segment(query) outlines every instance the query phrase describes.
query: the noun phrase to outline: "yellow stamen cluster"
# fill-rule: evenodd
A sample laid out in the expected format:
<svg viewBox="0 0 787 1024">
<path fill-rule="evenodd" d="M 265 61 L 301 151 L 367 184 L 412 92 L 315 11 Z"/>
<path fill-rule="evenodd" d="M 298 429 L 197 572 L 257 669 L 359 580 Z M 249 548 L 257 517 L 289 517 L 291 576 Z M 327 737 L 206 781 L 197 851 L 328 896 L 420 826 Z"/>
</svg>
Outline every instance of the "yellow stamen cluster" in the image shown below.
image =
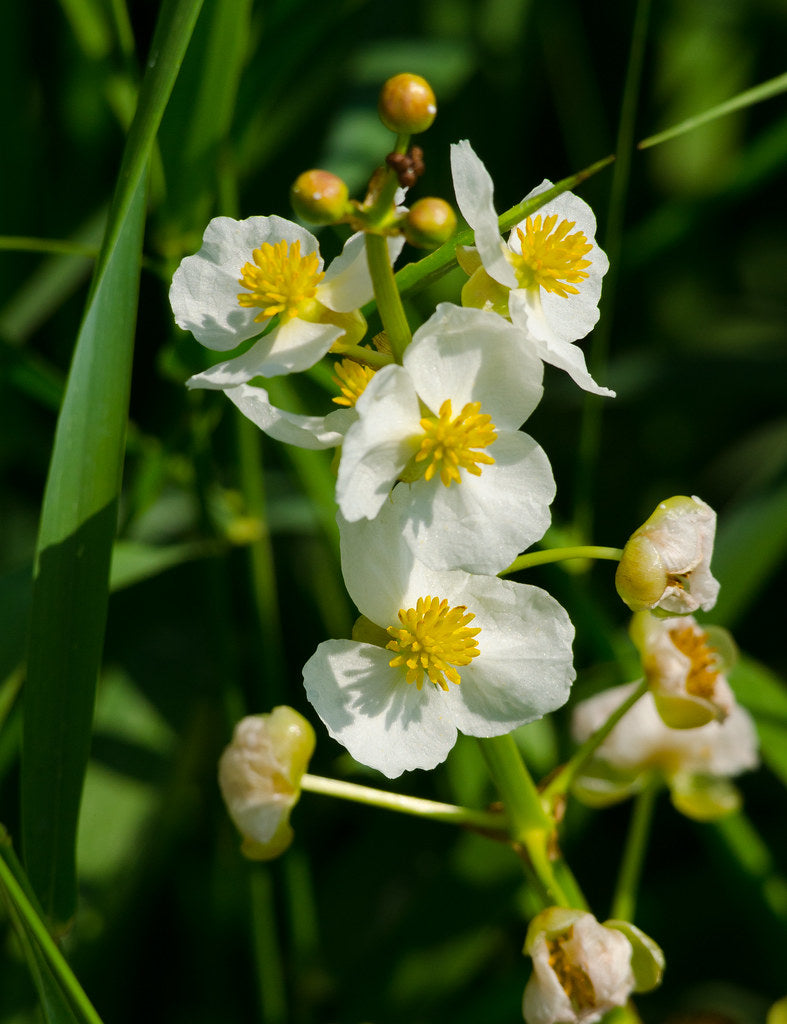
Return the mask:
<svg viewBox="0 0 787 1024">
<path fill-rule="evenodd" d="M 455 666 L 466 666 L 480 653 L 476 636 L 481 632 L 480 628 L 468 628 L 466 624 L 476 617 L 462 605 L 450 608 L 447 601 L 435 597 L 418 598 L 416 608 L 400 609 L 398 616 L 403 628 L 389 626 L 387 631 L 394 639 L 385 646 L 396 654 L 389 663 L 391 667 L 407 666 L 406 681 L 421 690 L 425 674 L 435 686 L 448 691 L 448 681 L 458 685 L 462 680 Z"/>
<path fill-rule="evenodd" d="M 354 407 L 358 399 L 365 389 L 375 372 L 372 368 L 350 359 L 345 359 L 335 363 L 333 379 L 340 388 L 341 394 L 333 398 L 333 402 L 341 406 Z"/>
<path fill-rule="evenodd" d="M 716 650 L 708 644 L 708 636 L 704 631 L 689 625 L 670 630 L 670 637 L 675 647 L 689 659 L 690 665 L 686 681 L 686 690 L 690 695 L 707 699 L 713 699 L 716 683 L 719 673 L 717 654 Z"/>
<path fill-rule="evenodd" d="M 589 276 L 585 270 L 592 262 L 583 258 L 592 248 L 583 232 L 568 233 L 576 224 L 563 219 L 557 226 L 557 215 L 551 215 L 542 220 L 541 214 L 527 218 L 524 233 L 520 227 L 516 229 L 521 248 L 521 254 L 510 253 L 509 258 L 521 287 L 539 286 L 562 297 L 579 292 L 573 285 L 579 283 Z"/>
<path fill-rule="evenodd" d="M 318 285 L 325 275 L 319 269 L 319 258 L 316 252 L 300 256 L 300 239 L 291 244 L 283 240 L 273 245 L 267 242 L 252 252 L 254 263 L 248 262 L 242 267 L 238 283 L 250 291 L 238 295 L 238 303 L 244 307 L 260 307 L 262 312 L 255 318 L 255 322 L 280 314 L 283 322 L 299 315 L 301 305 L 314 299 Z"/>
<path fill-rule="evenodd" d="M 591 979 L 583 968 L 570 960 L 565 950 L 563 943 L 571 937 L 571 928 L 565 936 L 547 941 L 547 946 L 549 953 L 549 963 L 556 975 L 561 986 L 571 1001 L 574 1010 L 583 1010 L 594 1006 L 596 1001 L 596 995 Z"/>
<path fill-rule="evenodd" d="M 424 479 L 429 480 L 438 472 L 443 485 L 450 486 L 452 481 L 461 482 L 460 467 L 474 475 L 481 475 L 481 464 L 492 464 L 496 460 L 484 451 L 473 450 L 488 448 L 497 438 L 496 429 L 489 415 L 480 413 L 481 402 L 467 403 L 456 418 L 452 419 L 451 399 L 446 399 L 441 405 L 438 417 L 425 417 L 419 422 L 425 433 L 415 457 L 415 463 L 430 460 L 424 474 Z"/>
</svg>

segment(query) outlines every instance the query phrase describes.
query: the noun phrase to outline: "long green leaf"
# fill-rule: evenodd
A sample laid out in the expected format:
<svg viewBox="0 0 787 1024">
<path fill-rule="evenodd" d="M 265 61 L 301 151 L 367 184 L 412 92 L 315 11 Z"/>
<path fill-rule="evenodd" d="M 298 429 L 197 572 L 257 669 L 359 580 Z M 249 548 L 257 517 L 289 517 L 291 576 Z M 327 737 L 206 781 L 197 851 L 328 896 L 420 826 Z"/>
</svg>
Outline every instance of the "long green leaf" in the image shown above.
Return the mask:
<svg viewBox="0 0 787 1024">
<path fill-rule="evenodd" d="M 79 335 L 57 428 L 45 493 L 38 543 L 30 634 L 22 764 L 22 840 L 28 874 L 46 912 L 57 920 L 66 920 L 74 910 L 76 891 L 75 839 L 80 798 L 89 749 L 94 696 L 105 625 L 111 548 L 115 532 L 127 417 L 145 206 L 146 168 L 162 116 L 201 5 L 201 0 L 171 0 L 162 9 L 140 94 L 138 108 L 127 139 L 116 190 Z"/>
<path fill-rule="evenodd" d="M 29 884 L 15 856 L 5 829 L 0 824 L 0 899 L 4 903 L 29 967 L 47 1024 L 102 1024 L 98 1015 L 47 931 Z"/>
</svg>

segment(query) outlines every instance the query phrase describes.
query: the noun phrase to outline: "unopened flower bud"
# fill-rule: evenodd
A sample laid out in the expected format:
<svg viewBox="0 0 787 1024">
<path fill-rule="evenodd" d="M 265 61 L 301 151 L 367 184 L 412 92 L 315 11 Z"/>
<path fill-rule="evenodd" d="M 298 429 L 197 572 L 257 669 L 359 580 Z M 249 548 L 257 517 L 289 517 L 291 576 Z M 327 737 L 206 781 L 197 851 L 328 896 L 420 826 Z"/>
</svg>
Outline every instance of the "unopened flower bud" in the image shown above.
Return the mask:
<svg viewBox="0 0 787 1024">
<path fill-rule="evenodd" d="M 625 546 L 616 574 L 616 586 L 621 599 L 634 611 L 650 610 L 676 615 L 692 613 L 698 609 L 709 610 L 716 602 L 719 584 L 710 571 L 716 520 L 715 512 L 697 497 L 676 496 L 662 502 L 647 521 L 634 533 Z"/>
<path fill-rule="evenodd" d="M 297 216 L 307 222 L 317 224 L 326 224 L 338 222 L 346 214 L 349 196 L 348 188 L 344 181 L 330 172 L 318 169 L 302 172 L 291 187 L 290 198 L 292 206 Z"/>
<path fill-rule="evenodd" d="M 614 1007 L 624 1005 L 636 985 L 632 964 L 632 944 L 620 930 L 600 924 L 592 914 L 579 910 L 552 906 L 538 915 L 530 922 L 523 951 L 533 960 L 533 972 L 523 994 L 523 1017 L 528 1024 L 592 1024 Z"/>
<path fill-rule="evenodd" d="M 457 221 L 456 216 L 450 204 L 439 198 L 428 197 L 418 200 L 410 209 L 402 226 L 407 241 L 417 248 L 434 249 L 446 242 L 455 232 Z"/>
<path fill-rule="evenodd" d="M 382 87 L 378 104 L 379 115 L 384 125 L 397 134 L 408 135 L 420 133 L 428 129 L 434 121 L 437 109 L 435 95 L 429 83 L 422 77 L 414 74 L 402 73 L 387 80 Z"/>
<path fill-rule="evenodd" d="M 271 713 L 245 717 L 236 725 L 231 743 L 224 751 L 219 762 L 219 784 L 229 815 L 243 836 L 242 853 L 253 860 L 265 860 L 275 858 L 290 845 L 293 835 L 288 815 L 300 796 L 300 782 L 315 747 L 315 736 L 311 724 L 291 707 L 278 706 Z"/>
</svg>

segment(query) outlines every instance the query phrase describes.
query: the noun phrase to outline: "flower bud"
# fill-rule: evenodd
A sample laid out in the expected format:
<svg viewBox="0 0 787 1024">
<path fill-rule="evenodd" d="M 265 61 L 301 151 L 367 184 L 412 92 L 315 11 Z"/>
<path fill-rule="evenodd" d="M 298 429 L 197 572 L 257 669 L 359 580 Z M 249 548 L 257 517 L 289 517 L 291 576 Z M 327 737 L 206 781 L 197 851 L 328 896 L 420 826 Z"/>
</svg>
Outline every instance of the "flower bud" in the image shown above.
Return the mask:
<svg viewBox="0 0 787 1024">
<path fill-rule="evenodd" d="M 378 111 L 383 124 L 393 132 L 403 135 L 418 134 L 428 129 L 434 121 L 437 109 L 435 96 L 429 83 L 422 77 L 414 74 L 402 73 L 387 80 L 382 87 L 378 104 Z"/>
<path fill-rule="evenodd" d="M 614 1007 L 624 1005 L 637 984 L 632 968 L 632 946 L 628 938 L 618 929 L 600 924 L 592 914 L 579 910 L 551 906 L 531 920 L 523 950 L 533 960 L 533 973 L 525 988 L 523 999 L 523 1017 L 528 1024 L 592 1024 Z"/>
<path fill-rule="evenodd" d="M 320 224 L 334 223 L 342 219 L 347 211 L 349 195 L 348 188 L 344 181 L 330 172 L 318 169 L 314 169 L 301 173 L 290 189 L 290 200 L 294 211 L 299 218 L 309 223 Z"/>
<path fill-rule="evenodd" d="M 229 815 L 244 838 L 240 851 L 252 860 L 267 860 L 276 857 L 290 845 L 293 835 L 288 815 L 300 796 L 300 782 L 314 749 L 315 739 L 313 728 L 306 719 L 290 707 L 278 706 L 271 713 L 245 717 L 236 725 L 232 741 L 222 754 L 219 763 L 219 784 Z"/>
<path fill-rule="evenodd" d="M 672 615 L 684 615 L 700 609 L 709 610 L 715 604 L 720 586 L 710 571 L 716 520 L 715 512 L 697 497 L 676 496 L 661 502 L 652 515 L 632 536 L 625 546 L 616 574 L 616 587 L 622 600 L 634 611 L 651 610 Z"/>
<path fill-rule="evenodd" d="M 455 232 L 457 221 L 456 216 L 451 206 L 441 198 L 428 197 L 418 200 L 410 209 L 402 226 L 407 241 L 417 248 L 434 249 L 446 242 Z"/>
</svg>

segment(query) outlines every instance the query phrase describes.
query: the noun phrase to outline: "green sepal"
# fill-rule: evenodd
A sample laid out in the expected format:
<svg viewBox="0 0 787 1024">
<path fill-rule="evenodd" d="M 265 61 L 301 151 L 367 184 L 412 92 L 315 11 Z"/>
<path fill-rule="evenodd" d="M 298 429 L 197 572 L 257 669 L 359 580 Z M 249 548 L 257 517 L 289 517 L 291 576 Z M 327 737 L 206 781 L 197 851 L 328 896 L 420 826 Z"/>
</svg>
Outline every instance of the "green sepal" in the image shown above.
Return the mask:
<svg viewBox="0 0 787 1024">
<path fill-rule="evenodd" d="M 642 790 L 648 782 L 649 772 L 642 770 L 621 769 L 600 758 L 593 758 L 575 776 L 571 784 L 571 792 L 581 803 L 593 808 L 603 808 L 622 801 L 629 798 Z"/>
<path fill-rule="evenodd" d="M 603 922 L 604 926 L 622 932 L 630 943 L 632 948 L 631 968 L 635 979 L 634 991 L 638 993 L 651 991 L 661 983 L 665 965 L 665 958 L 662 950 L 656 942 L 634 925 L 626 921 L 612 919 Z"/>
<path fill-rule="evenodd" d="M 725 816 L 739 809 L 742 803 L 739 789 L 726 779 L 713 776 L 687 773 L 673 776 L 669 781 L 672 803 L 679 812 L 692 819 L 703 822 L 709 822 Z"/>
</svg>

